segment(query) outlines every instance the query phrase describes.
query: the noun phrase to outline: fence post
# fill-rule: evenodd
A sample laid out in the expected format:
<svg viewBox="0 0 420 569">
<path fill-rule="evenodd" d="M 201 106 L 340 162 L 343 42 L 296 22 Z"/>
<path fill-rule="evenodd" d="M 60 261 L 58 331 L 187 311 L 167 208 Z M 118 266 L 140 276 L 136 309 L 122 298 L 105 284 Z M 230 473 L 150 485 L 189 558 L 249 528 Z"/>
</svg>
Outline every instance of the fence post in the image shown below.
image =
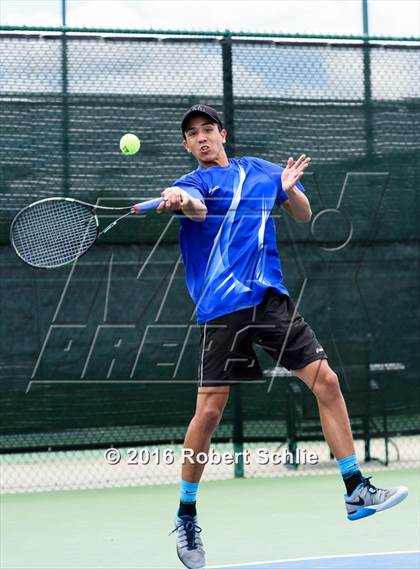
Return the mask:
<svg viewBox="0 0 420 569">
<path fill-rule="evenodd" d="M 362 0 L 363 22 L 363 34 L 365 38 L 362 49 L 363 49 L 364 83 L 364 105 L 365 125 L 366 147 L 366 155 L 369 160 L 373 155 L 373 129 L 371 93 L 371 67 L 370 46 L 368 38 L 369 36 L 368 9 L 368 0 Z"/>
<path fill-rule="evenodd" d="M 232 389 L 233 405 L 233 447 L 235 453 L 243 453 L 243 413 L 241 391 L 242 386 L 239 384 Z M 239 454 L 237 461 L 235 454 L 234 469 L 234 474 L 235 478 L 244 478 L 244 465 L 243 454 Z"/>
<path fill-rule="evenodd" d="M 232 59 L 232 39 L 229 30 L 226 30 L 223 38 L 221 42 L 222 46 L 223 74 L 223 97 L 224 119 L 224 125 L 227 131 L 227 139 L 225 147 L 228 157 L 234 156 L 235 152 L 234 115 L 233 82 Z M 233 442 L 234 452 L 243 453 L 243 425 L 242 408 L 241 385 L 237 385 L 232 391 L 231 396 L 233 400 Z M 243 455 L 242 453 L 234 463 L 234 472 L 235 478 L 244 478 L 244 466 Z"/>
<path fill-rule="evenodd" d="M 62 67 L 62 130 L 63 172 L 63 195 L 68 197 L 70 188 L 69 177 L 69 123 L 68 100 L 68 72 L 67 49 L 67 36 L 65 31 L 62 32 L 62 59 L 61 63 Z M 62 26 L 66 27 L 66 0 L 62 0 Z"/>
<path fill-rule="evenodd" d="M 228 157 L 234 156 L 235 152 L 234 114 L 233 83 L 232 60 L 232 40 L 230 32 L 227 29 L 221 42 L 222 46 L 223 74 L 223 96 L 224 118 L 224 125 L 227 131 L 227 139 L 225 147 Z"/>
</svg>

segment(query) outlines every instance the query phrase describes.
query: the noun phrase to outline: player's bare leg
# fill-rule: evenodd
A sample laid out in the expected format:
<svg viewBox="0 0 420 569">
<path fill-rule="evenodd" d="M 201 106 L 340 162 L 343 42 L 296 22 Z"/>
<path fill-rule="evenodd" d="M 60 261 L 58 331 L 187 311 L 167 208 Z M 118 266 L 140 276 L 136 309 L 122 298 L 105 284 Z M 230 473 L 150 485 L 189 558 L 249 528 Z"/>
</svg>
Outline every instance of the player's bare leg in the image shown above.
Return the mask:
<svg viewBox="0 0 420 569">
<path fill-rule="evenodd" d="M 407 497 L 409 491 L 404 486 L 396 487 L 386 490 L 376 488 L 370 483 L 369 478 L 365 478 L 361 475 L 360 468 L 355 452 L 349 417 L 337 376 L 325 360 L 319 360 L 311 363 L 299 370 L 294 370 L 295 375 L 304 381 L 307 386 L 312 390 L 317 400 L 323 432 L 327 443 L 337 459 L 347 490 L 345 501 L 348 520 L 357 520 L 395 506 Z"/>
<path fill-rule="evenodd" d="M 192 449 L 195 455 L 200 452 L 208 453 L 210 446 L 212 434 L 218 425 L 222 417 L 223 412 L 229 396 L 229 386 L 222 386 L 218 387 L 202 387 L 198 390 L 195 414 L 189 425 L 184 442 L 184 449 Z M 205 465 L 196 463 L 191 464 L 190 460 L 186 460 L 182 467 L 182 479 L 187 481 L 196 483 L 200 481 Z"/>
<path fill-rule="evenodd" d="M 352 433 L 348 414 L 345 402 L 340 387 L 337 375 L 330 367 L 327 360 L 320 360 L 311 363 L 301 369 L 293 370 L 293 373 L 302 380 L 314 394 L 317 400 L 323 432 L 326 440 L 330 448 L 337 460 L 355 453 Z"/>
</svg>

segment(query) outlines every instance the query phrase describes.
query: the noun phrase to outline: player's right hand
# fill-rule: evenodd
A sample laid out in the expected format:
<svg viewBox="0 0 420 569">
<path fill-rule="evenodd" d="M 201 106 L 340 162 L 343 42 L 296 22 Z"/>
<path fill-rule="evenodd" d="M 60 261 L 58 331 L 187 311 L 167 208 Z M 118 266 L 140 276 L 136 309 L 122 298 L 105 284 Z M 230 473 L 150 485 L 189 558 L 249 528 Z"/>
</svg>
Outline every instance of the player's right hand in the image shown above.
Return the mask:
<svg viewBox="0 0 420 569">
<path fill-rule="evenodd" d="M 179 210 L 183 208 L 188 204 L 189 198 L 189 194 L 183 190 L 177 187 L 169 187 L 162 191 L 161 195 L 164 201 L 158 206 L 157 211 L 159 213 L 164 210 L 169 211 L 175 211 Z"/>
</svg>

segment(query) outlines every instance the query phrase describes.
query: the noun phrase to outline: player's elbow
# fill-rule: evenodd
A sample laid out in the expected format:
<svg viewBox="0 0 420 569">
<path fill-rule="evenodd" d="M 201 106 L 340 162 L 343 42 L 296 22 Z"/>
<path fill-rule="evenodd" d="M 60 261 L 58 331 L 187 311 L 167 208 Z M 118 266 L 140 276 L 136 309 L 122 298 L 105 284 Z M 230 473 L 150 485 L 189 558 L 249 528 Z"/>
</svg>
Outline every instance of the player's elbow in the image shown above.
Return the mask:
<svg viewBox="0 0 420 569">
<path fill-rule="evenodd" d="M 308 223 L 311 221 L 312 217 L 312 212 L 310 208 L 305 212 L 305 213 L 296 218 L 295 216 L 295 218 L 298 223 Z"/>
</svg>

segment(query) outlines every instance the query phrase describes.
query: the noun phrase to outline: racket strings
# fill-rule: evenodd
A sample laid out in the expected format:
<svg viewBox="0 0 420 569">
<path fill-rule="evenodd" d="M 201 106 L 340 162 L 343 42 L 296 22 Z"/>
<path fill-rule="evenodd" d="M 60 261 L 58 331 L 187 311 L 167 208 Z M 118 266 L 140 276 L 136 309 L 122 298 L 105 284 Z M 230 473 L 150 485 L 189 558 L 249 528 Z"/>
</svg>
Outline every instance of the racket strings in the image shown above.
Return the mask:
<svg viewBox="0 0 420 569">
<path fill-rule="evenodd" d="M 49 200 L 26 209 L 16 218 L 13 230 L 13 240 L 15 248 L 25 261 L 35 266 L 49 268 L 60 266 L 72 261 L 85 252 L 93 243 L 97 236 L 97 221 L 90 208 L 80 203 L 62 200 Z"/>
</svg>

